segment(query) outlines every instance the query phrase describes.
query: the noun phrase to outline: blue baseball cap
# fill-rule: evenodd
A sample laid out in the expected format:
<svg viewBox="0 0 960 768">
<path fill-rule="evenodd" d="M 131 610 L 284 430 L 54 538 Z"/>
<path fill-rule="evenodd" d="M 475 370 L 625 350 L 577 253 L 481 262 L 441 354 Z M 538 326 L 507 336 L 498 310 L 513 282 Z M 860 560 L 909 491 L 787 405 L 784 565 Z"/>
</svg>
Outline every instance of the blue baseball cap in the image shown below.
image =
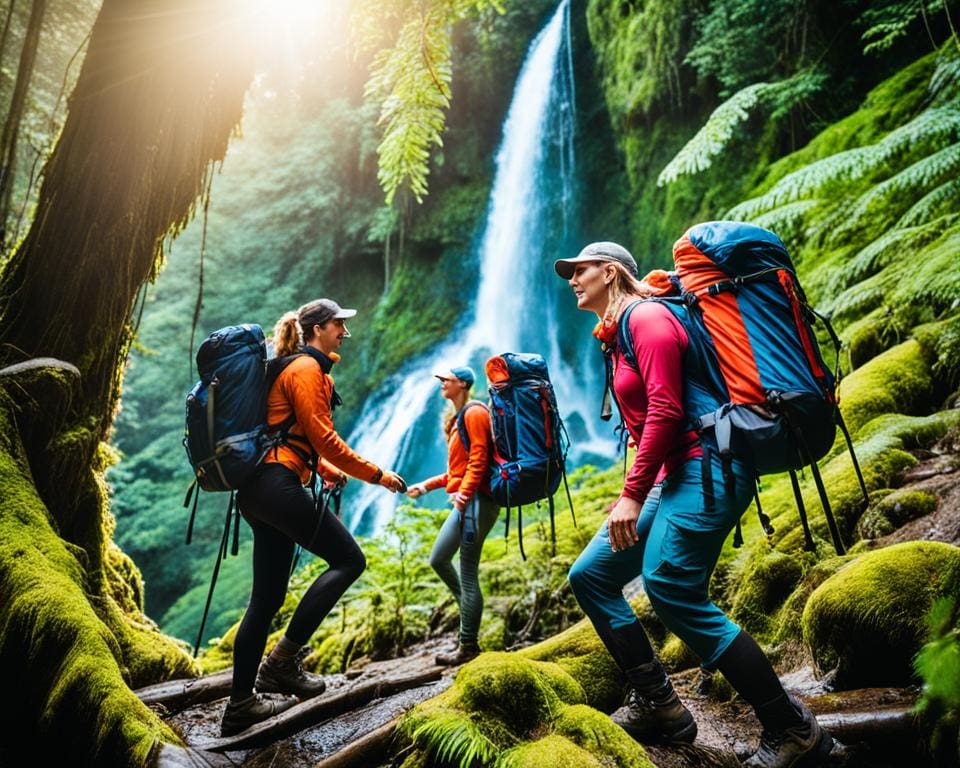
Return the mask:
<svg viewBox="0 0 960 768">
<path fill-rule="evenodd" d="M 439 379 L 444 379 L 453 377 L 471 386 L 475 383 L 476 377 L 473 369 L 467 366 L 462 366 L 458 367 L 452 367 L 448 369 L 440 369 L 432 374 Z"/>
</svg>

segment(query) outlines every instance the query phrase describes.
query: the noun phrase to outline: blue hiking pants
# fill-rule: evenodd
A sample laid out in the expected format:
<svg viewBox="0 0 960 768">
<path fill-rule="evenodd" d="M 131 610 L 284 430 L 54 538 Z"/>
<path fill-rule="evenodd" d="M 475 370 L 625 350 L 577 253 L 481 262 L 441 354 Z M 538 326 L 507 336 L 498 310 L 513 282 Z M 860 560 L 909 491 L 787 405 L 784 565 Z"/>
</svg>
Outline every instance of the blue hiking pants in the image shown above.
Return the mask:
<svg viewBox="0 0 960 768">
<path fill-rule="evenodd" d="M 642 573 L 644 589 L 659 619 L 699 655 L 704 666 L 710 669 L 741 630 L 708 597 L 708 583 L 726 537 L 744 512 L 752 497 L 753 476 L 743 464 L 734 461 L 735 493 L 729 494 L 725 489 L 719 457 L 712 452 L 707 482 L 714 493 L 705 495 L 702 462 L 699 458 L 689 460 L 652 489 L 643 506 L 637 525 L 639 543 L 624 551 L 612 552 L 605 521 L 571 568 L 568 577 L 579 604 L 595 626 L 618 629 L 638 620 L 623 595 L 623 587 Z"/>
</svg>

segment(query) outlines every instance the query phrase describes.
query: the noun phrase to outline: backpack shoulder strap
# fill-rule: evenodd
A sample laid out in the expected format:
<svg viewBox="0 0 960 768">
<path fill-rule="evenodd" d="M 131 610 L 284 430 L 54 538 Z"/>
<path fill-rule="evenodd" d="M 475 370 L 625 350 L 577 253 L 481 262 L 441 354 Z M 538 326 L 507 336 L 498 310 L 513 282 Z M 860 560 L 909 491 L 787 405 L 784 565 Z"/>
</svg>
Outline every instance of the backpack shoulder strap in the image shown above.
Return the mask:
<svg viewBox="0 0 960 768">
<path fill-rule="evenodd" d="M 487 408 L 483 402 L 476 400 L 469 400 L 456 415 L 456 424 L 459 435 L 466 452 L 469 453 L 470 447 L 469 435 L 466 428 L 465 421 L 466 412 L 473 407 L 480 407 Z"/>
<path fill-rule="evenodd" d="M 633 311 L 642 300 L 632 301 L 624 310 L 619 321 L 617 331 L 617 348 L 621 356 L 632 368 L 637 369 L 637 362 L 632 335 L 629 325 L 629 319 Z"/>
</svg>

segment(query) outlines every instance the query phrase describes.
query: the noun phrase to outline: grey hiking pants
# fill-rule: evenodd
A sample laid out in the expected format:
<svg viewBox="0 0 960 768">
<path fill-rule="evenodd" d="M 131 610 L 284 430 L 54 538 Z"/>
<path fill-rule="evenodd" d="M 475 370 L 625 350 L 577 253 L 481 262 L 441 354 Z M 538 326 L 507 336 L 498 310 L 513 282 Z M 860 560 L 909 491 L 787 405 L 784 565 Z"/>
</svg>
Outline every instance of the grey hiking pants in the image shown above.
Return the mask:
<svg viewBox="0 0 960 768">
<path fill-rule="evenodd" d="M 483 601 L 478 578 L 479 564 L 483 543 L 499 514 L 499 507 L 487 496 L 477 492 L 464 511 L 465 516 L 471 516 L 475 533 L 472 542 L 465 541 L 461 525 L 460 513 L 455 507 L 444 522 L 436 539 L 430 557 L 430 564 L 456 598 L 460 609 L 460 642 L 477 642 L 483 607 Z M 451 561 L 459 548 L 460 554 L 459 574 Z M 464 529 L 470 531 L 469 521 L 465 521 Z"/>
</svg>

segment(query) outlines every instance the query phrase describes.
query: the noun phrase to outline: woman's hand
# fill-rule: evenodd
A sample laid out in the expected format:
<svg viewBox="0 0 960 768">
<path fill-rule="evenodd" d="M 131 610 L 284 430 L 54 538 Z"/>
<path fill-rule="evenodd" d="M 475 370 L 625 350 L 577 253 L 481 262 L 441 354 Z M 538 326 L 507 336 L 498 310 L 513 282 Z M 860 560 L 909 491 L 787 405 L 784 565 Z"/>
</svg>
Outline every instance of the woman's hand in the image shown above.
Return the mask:
<svg viewBox="0 0 960 768">
<path fill-rule="evenodd" d="M 470 498 L 458 492 L 452 495 L 452 501 L 453 505 L 459 512 L 463 512 L 469 502 Z"/>
<path fill-rule="evenodd" d="M 382 475 L 379 480 L 378 483 L 392 492 L 404 492 L 407 488 L 406 484 L 402 477 L 396 473 L 390 470 L 383 470 Z"/>
<path fill-rule="evenodd" d="M 417 483 L 411 486 L 410 486 L 406 493 L 407 496 L 413 499 L 419 498 L 428 492 L 424 483 Z"/>
<path fill-rule="evenodd" d="M 633 499 L 624 496 L 619 499 L 608 516 L 607 525 L 611 549 L 615 552 L 623 551 L 638 543 L 637 524 L 642 505 Z"/>
</svg>

